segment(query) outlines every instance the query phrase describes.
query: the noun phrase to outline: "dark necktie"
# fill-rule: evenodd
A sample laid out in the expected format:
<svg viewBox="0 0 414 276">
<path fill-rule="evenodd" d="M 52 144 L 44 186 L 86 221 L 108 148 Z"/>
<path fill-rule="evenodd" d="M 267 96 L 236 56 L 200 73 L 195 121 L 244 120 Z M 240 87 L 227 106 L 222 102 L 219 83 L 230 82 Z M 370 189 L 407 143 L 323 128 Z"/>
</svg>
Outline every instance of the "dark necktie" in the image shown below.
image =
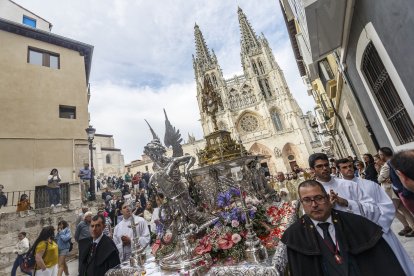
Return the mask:
<svg viewBox="0 0 414 276">
<path fill-rule="evenodd" d="M 90 263 L 92 260 L 95 254 L 97 243 L 93 242 L 91 247 L 90 250 L 88 257 L 87 263 Z"/>
<path fill-rule="evenodd" d="M 331 237 L 328 230 L 329 228 L 330 223 L 328 222 L 324 222 L 326 223 L 318 223 L 318 226 L 322 229 L 323 233 L 323 238 L 326 244 L 332 252 L 335 251 L 336 247 L 336 246 Z"/>
</svg>

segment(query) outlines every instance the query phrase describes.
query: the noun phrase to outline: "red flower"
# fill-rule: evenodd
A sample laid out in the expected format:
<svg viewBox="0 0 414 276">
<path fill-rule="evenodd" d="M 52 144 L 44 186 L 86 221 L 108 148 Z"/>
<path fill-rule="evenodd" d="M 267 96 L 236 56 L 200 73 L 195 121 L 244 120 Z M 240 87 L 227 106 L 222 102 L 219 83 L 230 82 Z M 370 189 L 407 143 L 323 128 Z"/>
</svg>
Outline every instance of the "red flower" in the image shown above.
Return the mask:
<svg viewBox="0 0 414 276">
<path fill-rule="evenodd" d="M 152 250 L 152 254 L 155 255 L 158 250 L 159 249 L 161 245 L 161 242 L 158 238 L 154 244 L 153 243 Z"/>
<path fill-rule="evenodd" d="M 209 239 L 208 240 L 208 236 L 206 236 L 201 240 L 200 240 L 199 244 L 195 249 L 195 253 L 198 255 L 202 255 L 211 251 L 212 250 L 212 246 Z"/>
<path fill-rule="evenodd" d="M 229 249 L 233 247 L 234 243 L 232 240 L 232 234 L 230 233 L 228 233 L 223 236 L 221 236 L 218 240 L 218 244 L 219 248 L 225 250 L 225 249 Z"/>
</svg>

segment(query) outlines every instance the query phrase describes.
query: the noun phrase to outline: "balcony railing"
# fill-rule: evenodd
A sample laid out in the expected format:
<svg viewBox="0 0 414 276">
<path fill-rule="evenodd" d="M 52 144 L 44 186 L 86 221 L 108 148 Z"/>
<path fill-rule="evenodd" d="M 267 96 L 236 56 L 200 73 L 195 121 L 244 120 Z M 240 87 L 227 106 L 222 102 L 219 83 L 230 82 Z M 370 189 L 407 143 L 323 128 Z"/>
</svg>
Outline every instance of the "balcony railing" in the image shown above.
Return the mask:
<svg viewBox="0 0 414 276">
<path fill-rule="evenodd" d="M 52 204 L 49 201 L 49 197 L 46 184 L 41 186 L 36 186 L 34 190 L 13 191 L 9 192 L 3 192 L 5 197 L 7 198 L 7 205 L 3 207 L 15 207 L 18 205 L 21 195 L 25 194 L 27 195 L 33 209 L 38 209 L 48 207 Z M 62 205 L 68 205 L 70 200 L 70 196 L 69 183 L 68 182 L 64 183 L 60 183 L 60 197 Z"/>
</svg>

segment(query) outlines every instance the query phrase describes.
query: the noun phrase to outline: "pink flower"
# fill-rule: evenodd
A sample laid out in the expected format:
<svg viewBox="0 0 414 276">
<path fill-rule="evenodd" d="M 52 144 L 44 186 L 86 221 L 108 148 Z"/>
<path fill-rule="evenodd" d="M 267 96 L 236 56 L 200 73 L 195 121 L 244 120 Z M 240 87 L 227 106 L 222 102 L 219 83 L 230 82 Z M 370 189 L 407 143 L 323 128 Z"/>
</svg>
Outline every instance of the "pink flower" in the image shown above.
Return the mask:
<svg viewBox="0 0 414 276">
<path fill-rule="evenodd" d="M 236 220 L 232 220 L 231 222 L 231 226 L 235 228 L 239 226 L 239 222 Z"/>
<path fill-rule="evenodd" d="M 232 235 L 232 240 L 235 244 L 241 241 L 241 236 L 238 234 L 236 233 Z"/>
<path fill-rule="evenodd" d="M 232 240 L 232 235 L 230 232 L 219 238 L 217 243 L 218 243 L 219 248 L 225 250 L 225 249 L 229 249 L 233 247 L 234 243 Z"/>
<path fill-rule="evenodd" d="M 198 255 L 202 255 L 211 251 L 212 250 L 212 246 L 209 239 L 208 240 L 208 236 L 206 236 L 201 240 L 200 240 L 199 244 L 195 249 L 195 253 Z"/>
</svg>

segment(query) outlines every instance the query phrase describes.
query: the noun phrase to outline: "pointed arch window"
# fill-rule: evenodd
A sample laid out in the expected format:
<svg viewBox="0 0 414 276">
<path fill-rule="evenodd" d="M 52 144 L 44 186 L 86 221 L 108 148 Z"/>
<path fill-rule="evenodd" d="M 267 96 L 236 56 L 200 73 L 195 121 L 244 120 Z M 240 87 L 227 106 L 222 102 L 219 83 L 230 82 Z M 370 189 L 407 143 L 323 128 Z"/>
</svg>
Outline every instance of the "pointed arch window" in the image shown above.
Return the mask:
<svg viewBox="0 0 414 276">
<path fill-rule="evenodd" d="M 256 75 L 259 75 L 259 72 L 256 64 L 255 61 L 252 61 L 252 64 L 254 72 Z"/>
<path fill-rule="evenodd" d="M 363 55 L 361 68 L 367 80 L 378 103 L 384 114 L 386 119 L 391 127 L 390 128 L 394 133 L 400 144 L 406 144 L 414 141 L 414 125 L 397 90 L 386 69 L 372 41 L 367 46 Z"/>
<path fill-rule="evenodd" d="M 265 86 L 268 94 L 270 96 L 272 96 L 272 92 L 271 91 L 270 86 L 267 79 L 264 79 Z"/>
<path fill-rule="evenodd" d="M 262 74 L 266 73 L 265 72 L 264 67 L 260 59 L 259 58 L 258 63 L 261 75 Z"/>
<path fill-rule="evenodd" d="M 112 155 L 108 154 L 106 156 L 106 164 L 111 164 L 111 156 Z"/>
<path fill-rule="evenodd" d="M 281 120 L 280 117 L 279 113 L 275 110 L 273 112 L 272 110 L 271 116 L 273 123 L 276 129 L 276 131 L 282 131 L 283 129 L 283 125 Z"/>
<path fill-rule="evenodd" d="M 212 76 L 213 82 L 215 87 L 218 87 L 218 83 L 215 75 L 213 72 Z"/>
<path fill-rule="evenodd" d="M 264 88 L 261 81 L 259 81 L 259 86 L 262 94 L 266 99 L 267 97 L 267 96 L 265 92 Z"/>
<path fill-rule="evenodd" d="M 243 105 L 247 105 L 250 104 L 250 101 L 249 97 L 248 92 L 244 90 L 242 93 L 242 95 L 241 100 Z"/>
</svg>

